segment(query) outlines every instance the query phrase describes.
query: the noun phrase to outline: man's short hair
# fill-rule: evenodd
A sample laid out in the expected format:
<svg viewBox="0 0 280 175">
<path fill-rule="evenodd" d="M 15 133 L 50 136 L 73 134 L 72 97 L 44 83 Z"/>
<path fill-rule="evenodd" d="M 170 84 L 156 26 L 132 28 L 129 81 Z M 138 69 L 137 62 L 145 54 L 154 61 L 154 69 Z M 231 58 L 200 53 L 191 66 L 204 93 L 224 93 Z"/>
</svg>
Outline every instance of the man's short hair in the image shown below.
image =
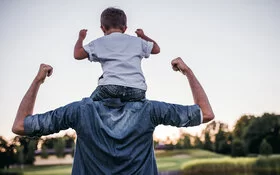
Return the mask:
<svg viewBox="0 0 280 175">
<path fill-rule="evenodd" d="M 103 25 L 107 31 L 108 30 L 111 28 L 117 28 L 122 30 L 123 29 L 127 26 L 127 20 L 126 15 L 123 10 L 111 7 L 104 10 L 101 15 L 101 25 Z"/>
</svg>

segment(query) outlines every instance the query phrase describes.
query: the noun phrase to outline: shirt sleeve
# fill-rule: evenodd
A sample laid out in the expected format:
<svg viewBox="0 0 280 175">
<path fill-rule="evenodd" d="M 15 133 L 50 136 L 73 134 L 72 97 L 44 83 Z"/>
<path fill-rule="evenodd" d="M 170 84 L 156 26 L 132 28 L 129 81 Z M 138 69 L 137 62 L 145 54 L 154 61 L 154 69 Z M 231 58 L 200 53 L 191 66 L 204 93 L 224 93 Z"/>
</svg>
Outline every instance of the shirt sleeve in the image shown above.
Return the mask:
<svg viewBox="0 0 280 175">
<path fill-rule="evenodd" d="M 148 58 L 150 55 L 153 48 L 154 43 L 152 42 L 146 41 L 142 39 L 141 41 L 142 43 L 142 55 L 141 56 L 145 58 Z"/>
<path fill-rule="evenodd" d="M 152 121 L 155 126 L 162 124 L 165 125 L 169 125 L 179 127 L 183 127 L 196 126 L 201 124 L 203 118 L 201 110 L 199 106 L 197 105 L 191 105 L 187 106 L 175 104 L 171 104 L 162 102 L 156 102 L 154 101 L 152 106 L 152 112 L 151 117 L 152 115 Z"/>
<path fill-rule="evenodd" d="M 95 40 L 93 41 L 88 44 L 84 46 L 83 45 L 84 50 L 88 53 L 89 57 L 88 59 L 90 60 L 88 61 L 99 62 L 99 60 L 96 53 L 95 44 Z"/>
<path fill-rule="evenodd" d="M 31 136 L 38 136 L 47 135 L 59 132 L 60 130 L 64 130 L 70 128 L 72 128 L 76 130 L 79 125 L 79 121 L 78 123 L 79 118 L 77 117 L 81 117 L 80 113 L 81 109 L 80 111 L 81 102 L 74 102 L 72 103 L 67 105 L 45 113 L 43 114 L 39 114 L 31 115 L 25 118 L 24 123 L 24 131 L 26 135 Z"/>
</svg>

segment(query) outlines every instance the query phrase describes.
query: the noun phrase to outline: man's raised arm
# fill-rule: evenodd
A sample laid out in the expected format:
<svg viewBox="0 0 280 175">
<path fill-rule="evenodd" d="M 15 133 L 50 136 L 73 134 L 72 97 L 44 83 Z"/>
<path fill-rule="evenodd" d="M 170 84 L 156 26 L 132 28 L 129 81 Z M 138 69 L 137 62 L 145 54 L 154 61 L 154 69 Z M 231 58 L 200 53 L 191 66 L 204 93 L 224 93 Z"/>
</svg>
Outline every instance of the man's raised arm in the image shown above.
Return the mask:
<svg viewBox="0 0 280 175">
<path fill-rule="evenodd" d="M 22 100 L 18 109 L 16 117 L 12 128 L 12 132 L 16 134 L 23 135 L 24 135 L 24 119 L 28 116 L 33 114 L 33 111 L 37 94 L 40 86 L 44 81 L 46 77 L 47 76 L 51 76 L 53 69 L 51 66 L 45 64 L 41 64 L 40 67 L 40 68 L 36 76 L 28 90 Z"/>
<path fill-rule="evenodd" d="M 211 121 L 213 118 L 214 120 L 214 114 L 210 104 L 207 96 L 204 90 L 199 82 L 195 76 L 192 71 L 183 61 L 180 57 L 179 57 L 171 61 L 173 70 L 182 72 L 187 78 L 189 82 L 193 96 L 194 100 L 194 103 L 200 106 L 203 116 L 203 123 L 205 123 Z"/>
</svg>

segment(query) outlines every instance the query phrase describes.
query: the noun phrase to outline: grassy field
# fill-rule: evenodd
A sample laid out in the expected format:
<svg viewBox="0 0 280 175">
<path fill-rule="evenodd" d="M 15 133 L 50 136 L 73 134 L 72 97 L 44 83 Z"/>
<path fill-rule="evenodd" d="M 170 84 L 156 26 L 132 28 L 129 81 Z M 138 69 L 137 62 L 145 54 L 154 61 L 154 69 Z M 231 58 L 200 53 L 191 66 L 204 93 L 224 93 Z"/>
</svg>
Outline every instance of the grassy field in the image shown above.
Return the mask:
<svg viewBox="0 0 280 175">
<path fill-rule="evenodd" d="M 225 156 L 214 153 L 208 151 L 195 149 L 190 149 L 188 150 L 177 150 L 164 152 L 156 153 L 157 161 L 157 163 L 159 171 L 167 171 L 180 170 L 183 164 L 192 160 L 199 159 L 214 158 L 218 158 L 225 157 Z"/>
<path fill-rule="evenodd" d="M 216 158 L 212 158 L 210 162 L 209 159 L 197 159 L 184 163 L 182 167 L 181 168 L 185 174 L 199 174 L 197 175 L 204 174 L 214 173 L 217 174 L 228 174 L 233 172 L 241 174 L 247 173 L 254 174 L 259 174 L 263 175 L 266 174 L 275 175 L 280 174 L 280 155 L 274 155 L 269 156 L 247 157 L 231 158 L 233 157 Z"/>
<path fill-rule="evenodd" d="M 178 150 L 170 151 L 156 152 L 157 162 L 158 167 L 159 171 L 168 171 L 179 170 L 181 169 L 183 164 L 192 160 L 210 158 L 221 158 L 226 156 L 224 156 L 203 150 L 191 149 L 189 150 Z M 11 169 L 7 172 L 15 172 L 22 173 L 25 175 L 67 175 L 71 174 L 72 165 L 57 165 L 55 166 L 36 166 L 26 167 L 22 170 L 17 168 L 18 169 Z"/>
</svg>

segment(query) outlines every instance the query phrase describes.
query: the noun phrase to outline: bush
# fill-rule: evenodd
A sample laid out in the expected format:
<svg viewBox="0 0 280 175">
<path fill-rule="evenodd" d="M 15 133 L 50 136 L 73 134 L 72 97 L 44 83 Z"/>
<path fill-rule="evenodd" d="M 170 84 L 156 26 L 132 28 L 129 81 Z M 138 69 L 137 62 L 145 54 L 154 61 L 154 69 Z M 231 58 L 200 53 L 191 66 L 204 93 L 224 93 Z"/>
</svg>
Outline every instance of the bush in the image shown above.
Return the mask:
<svg viewBox="0 0 280 175">
<path fill-rule="evenodd" d="M 54 144 L 54 147 L 55 153 L 58 158 L 62 158 L 65 157 L 64 151 L 65 147 L 65 140 L 62 138 L 58 138 Z"/>
<path fill-rule="evenodd" d="M 184 174 L 222 174 L 231 173 L 233 172 L 237 174 L 242 173 L 251 174 L 274 174 L 272 175 L 280 174 L 280 156 L 278 155 L 276 156 L 263 157 L 255 158 L 229 158 L 231 157 L 225 158 L 199 159 L 187 162 L 183 164 L 182 169 Z"/>
<path fill-rule="evenodd" d="M 266 155 L 267 156 L 273 153 L 272 146 L 265 140 L 267 139 L 263 139 L 260 146 L 259 151 L 260 154 L 262 155 Z"/>
<path fill-rule="evenodd" d="M 188 162 L 182 166 L 182 167 L 184 174 L 200 174 L 215 173 L 222 174 L 229 173 L 233 172 L 238 173 L 252 172 L 252 166 L 256 159 L 257 158 L 216 158 L 212 159 L 200 159 Z"/>
<path fill-rule="evenodd" d="M 49 158 L 48 157 L 47 147 L 46 146 L 42 146 L 41 154 L 41 158 L 45 159 Z"/>
<path fill-rule="evenodd" d="M 246 153 L 245 149 L 244 144 L 241 140 L 237 139 L 233 141 L 231 149 L 231 156 L 234 157 L 241 157 L 246 155 Z"/>
</svg>

